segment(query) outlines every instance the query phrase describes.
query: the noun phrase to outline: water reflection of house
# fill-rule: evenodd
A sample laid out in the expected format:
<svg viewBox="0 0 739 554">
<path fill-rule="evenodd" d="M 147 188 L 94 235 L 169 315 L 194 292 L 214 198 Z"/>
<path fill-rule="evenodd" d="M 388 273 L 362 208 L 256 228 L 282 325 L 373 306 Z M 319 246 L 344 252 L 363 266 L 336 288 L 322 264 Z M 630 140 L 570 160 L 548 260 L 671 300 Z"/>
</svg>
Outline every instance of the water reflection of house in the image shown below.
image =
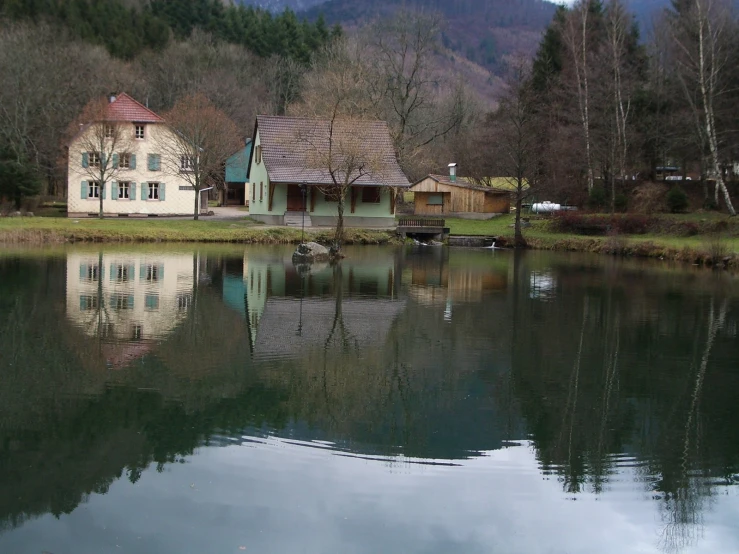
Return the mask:
<svg viewBox="0 0 739 554">
<path fill-rule="evenodd" d="M 126 252 L 92 253 L 70 253 L 67 258 L 66 316 L 68 320 L 86 336 L 99 339 L 109 365 L 113 367 L 122 367 L 151 350 L 154 341 L 169 335 L 186 316 L 192 301 L 196 265 L 191 254 L 142 254 Z"/>
<path fill-rule="evenodd" d="M 466 303 L 471 302 L 479 302 L 486 293 L 506 290 L 508 282 L 508 276 L 505 267 L 500 268 L 487 264 L 463 263 L 456 265 L 450 260 L 446 250 L 437 247 L 433 253 L 408 256 L 406 260 L 411 269 L 411 279 L 410 296 L 425 305 L 445 305 L 450 301 Z M 480 257 L 482 261 L 488 261 L 490 252 L 484 252 Z"/>
<path fill-rule="evenodd" d="M 297 352 L 327 338 L 339 309 L 345 330 L 360 342 L 378 339 L 386 333 L 391 323 L 403 308 L 403 303 L 397 300 L 395 278 L 396 274 L 395 259 L 391 253 L 385 258 L 374 256 L 365 260 L 360 256 L 344 261 L 339 269 L 323 264 L 314 265 L 307 274 L 298 273 L 289 256 L 259 254 L 251 257 L 247 252 L 244 261 L 244 280 L 250 336 L 255 353 L 275 353 L 279 350 Z"/>
</svg>

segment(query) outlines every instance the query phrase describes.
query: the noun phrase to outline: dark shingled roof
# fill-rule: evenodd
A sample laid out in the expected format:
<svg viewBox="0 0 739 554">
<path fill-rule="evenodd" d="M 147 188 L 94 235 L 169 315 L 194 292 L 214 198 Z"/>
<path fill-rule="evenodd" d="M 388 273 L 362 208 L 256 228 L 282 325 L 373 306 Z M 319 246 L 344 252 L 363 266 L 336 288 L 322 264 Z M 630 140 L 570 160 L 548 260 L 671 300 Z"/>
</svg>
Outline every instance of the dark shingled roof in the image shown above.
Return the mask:
<svg viewBox="0 0 739 554">
<path fill-rule="evenodd" d="M 483 191 L 484 192 L 494 194 L 510 194 L 511 191 L 487 186 L 475 185 L 469 182 L 463 177 L 457 177 L 457 182 L 451 182 L 449 175 L 442 175 L 430 174 L 412 185 L 414 186 L 429 178 L 430 178 L 441 184 L 467 189 Z"/>
<path fill-rule="evenodd" d="M 334 184 L 326 167 L 319 167 L 329 148 L 330 120 L 259 115 L 257 119 L 262 155 L 271 183 L 295 183 L 304 182 L 308 184 L 325 185 Z M 353 185 L 406 187 L 410 186 L 398 163 L 386 122 L 374 120 L 339 120 L 334 122 L 333 135 L 334 155 L 340 157 L 348 152 L 357 153 L 370 168 L 364 170 Z M 340 169 L 342 161 L 335 165 Z M 349 178 L 357 177 L 357 172 Z"/>
</svg>

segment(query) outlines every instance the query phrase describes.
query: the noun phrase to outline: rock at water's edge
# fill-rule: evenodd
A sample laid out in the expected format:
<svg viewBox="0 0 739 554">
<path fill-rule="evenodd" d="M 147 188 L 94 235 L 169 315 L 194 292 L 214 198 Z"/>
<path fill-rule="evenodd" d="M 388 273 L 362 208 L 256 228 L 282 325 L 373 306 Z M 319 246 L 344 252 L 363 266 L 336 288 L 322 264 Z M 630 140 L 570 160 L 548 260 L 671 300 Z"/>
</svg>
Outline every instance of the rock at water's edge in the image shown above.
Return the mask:
<svg viewBox="0 0 739 554">
<path fill-rule="evenodd" d="M 329 250 L 320 244 L 312 242 L 300 244 L 292 257 L 293 264 L 301 264 L 317 262 L 325 262 L 329 261 Z"/>
</svg>

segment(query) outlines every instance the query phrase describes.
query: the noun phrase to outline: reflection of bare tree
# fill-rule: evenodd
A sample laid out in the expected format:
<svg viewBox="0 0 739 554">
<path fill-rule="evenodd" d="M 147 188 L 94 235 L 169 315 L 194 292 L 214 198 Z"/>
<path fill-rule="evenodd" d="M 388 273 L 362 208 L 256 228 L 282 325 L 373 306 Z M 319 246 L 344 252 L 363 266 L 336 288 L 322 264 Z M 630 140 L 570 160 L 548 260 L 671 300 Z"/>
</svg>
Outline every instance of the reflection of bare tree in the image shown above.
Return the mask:
<svg viewBox="0 0 739 554">
<path fill-rule="evenodd" d="M 665 493 L 662 518 L 665 523 L 660 540 L 661 547 L 667 552 L 677 552 L 690 545 L 702 535 L 704 502 L 712 495 L 711 484 L 706 474 L 692 475 L 691 466 L 691 455 L 699 453 L 701 440 L 700 403 L 708 362 L 717 333 L 724 325 L 728 309 L 728 301 L 724 300 L 717 315 L 713 298 L 711 298 L 706 341 L 700 363 L 694 376 L 689 410 L 686 420 L 682 445 L 680 471 L 674 491 Z"/>
</svg>

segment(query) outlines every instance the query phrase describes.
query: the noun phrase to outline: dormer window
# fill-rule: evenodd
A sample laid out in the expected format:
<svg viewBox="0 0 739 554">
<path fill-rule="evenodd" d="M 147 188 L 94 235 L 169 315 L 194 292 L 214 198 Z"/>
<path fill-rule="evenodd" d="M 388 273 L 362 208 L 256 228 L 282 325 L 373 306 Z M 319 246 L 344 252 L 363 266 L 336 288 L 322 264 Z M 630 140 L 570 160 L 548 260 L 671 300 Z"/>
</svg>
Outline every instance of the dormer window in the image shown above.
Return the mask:
<svg viewBox="0 0 739 554">
<path fill-rule="evenodd" d="M 145 126 L 142 124 L 136 124 L 135 127 L 135 138 L 138 139 L 144 139 L 145 137 Z"/>
</svg>

